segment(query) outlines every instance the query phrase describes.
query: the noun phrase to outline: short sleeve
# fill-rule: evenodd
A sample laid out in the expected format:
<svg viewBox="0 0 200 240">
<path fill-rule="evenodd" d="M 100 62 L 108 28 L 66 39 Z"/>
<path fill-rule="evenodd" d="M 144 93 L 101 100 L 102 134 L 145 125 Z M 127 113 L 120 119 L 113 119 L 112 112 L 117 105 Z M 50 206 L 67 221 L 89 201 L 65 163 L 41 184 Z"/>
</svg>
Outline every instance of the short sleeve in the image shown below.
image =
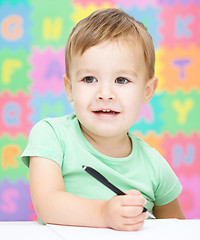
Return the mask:
<svg viewBox="0 0 200 240">
<path fill-rule="evenodd" d="M 29 167 L 30 156 L 38 156 L 47 158 L 52 160 L 56 162 L 61 166 L 62 165 L 63 153 L 62 147 L 58 137 L 56 134 L 54 127 L 46 120 L 41 120 L 43 121 L 38 122 L 32 129 L 30 133 L 29 138 L 28 144 L 21 156 L 21 160 L 23 161 L 25 165 Z"/>
<path fill-rule="evenodd" d="M 168 163 L 162 156 L 157 153 L 159 156 L 159 166 L 160 164 L 159 172 L 158 176 L 159 176 L 157 188 L 154 194 L 155 194 L 155 205 L 161 206 L 159 205 L 164 205 L 174 200 L 178 197 L 182 190 L 182 186 L 179 180 L 172 169 Z"/>
</svg>

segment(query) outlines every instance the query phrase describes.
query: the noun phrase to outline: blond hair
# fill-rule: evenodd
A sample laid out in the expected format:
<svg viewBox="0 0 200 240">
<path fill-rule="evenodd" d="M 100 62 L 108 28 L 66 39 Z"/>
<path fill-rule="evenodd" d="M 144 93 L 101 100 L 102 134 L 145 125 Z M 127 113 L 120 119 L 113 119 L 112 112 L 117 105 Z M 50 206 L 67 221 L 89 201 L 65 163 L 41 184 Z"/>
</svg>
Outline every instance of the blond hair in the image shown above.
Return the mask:
<svg viewBox="0 0 200 240">
<path fill-rule="evenodd" d="M 112 40 L 120 38 L 125 38 L 130 36 L 138 39 L 142 46 L 143 47 L 145 63 L 146 63 L 147 69 L 148 78 L 152 78 L 154 76 L 155 60 L 155 52 L 152 37 L 148 32 L 146 27 L 142 23 L 137 21 L 122 10 L 115 8 L 108 8 L 106 9 L 98 10 L 94 12 L 87 17 L 81 20 L 73 29 L 70 35 L 66 44 L 65 50 L 65 54 L 66 74 L 69 78 L 70 72 L 70 66 L 73 55 L 79 54 L 81 55 L 89 48 L 96 45 L 108 40 L 112 41 Z"/>
</svg>

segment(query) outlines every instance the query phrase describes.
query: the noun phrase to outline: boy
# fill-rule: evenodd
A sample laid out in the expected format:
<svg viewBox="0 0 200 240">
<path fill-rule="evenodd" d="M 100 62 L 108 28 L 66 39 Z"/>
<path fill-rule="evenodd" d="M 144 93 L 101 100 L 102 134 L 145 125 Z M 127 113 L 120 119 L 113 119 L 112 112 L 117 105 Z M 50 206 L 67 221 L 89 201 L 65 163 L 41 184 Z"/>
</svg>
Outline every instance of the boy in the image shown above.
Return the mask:
<svg viewBox="0 0 200 240">
<path fill-rule="evenodd" d="M 33 203 L 38 217 L 45 223 L 51 223 L 69 225 L 97 227 L 107 227 L 119 230 L 137 230 L 142 227 L 147 216 L 143 209 L 143 205 L 158 218 L 185 218 L 177 198 L 182 188 L 177 178 L 165 160 L 153 149 L 128 130 L 136 121 L 142 103 L 148 103 L 152 97 L 157 86 L 158 79 L 154 75 L 155 54 L 152 39 L 144 26 L 122 11 L 117 9 L 98 10 L 78 23 L 70 35 L 66 47 L 66 74 L 64 78 L 64 84 L 69 101 L 73 102 L 75 114 L 58 118 L 51 118 L 40 121 L 32 130 L 30 134 L 29 143 L 22 156 L 22 160 L 30 169 L 30 187 Z M 82 169 L 82 165 L 87 165 L 94 168 L 101 173 L 122 191 L 127 191 L 125 196 L 116 196 L 103 185 L 94 179 Z"/>
</svg>

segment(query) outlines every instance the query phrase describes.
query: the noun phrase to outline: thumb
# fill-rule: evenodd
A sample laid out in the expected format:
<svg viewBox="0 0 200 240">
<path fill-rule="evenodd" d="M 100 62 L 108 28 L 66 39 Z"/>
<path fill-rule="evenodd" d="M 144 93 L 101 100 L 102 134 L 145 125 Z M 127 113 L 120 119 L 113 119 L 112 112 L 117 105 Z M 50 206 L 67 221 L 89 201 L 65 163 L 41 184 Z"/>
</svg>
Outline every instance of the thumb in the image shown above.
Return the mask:
<svg viewBox="0 0 200 240">
<path fill-rule="evenodd" d="M 125 192 L 127 195 L 140 196 L 141 195 L 142 196 L 141 192 L 140 191 L 135 189 L 130 189 L 132 190 L 129 190 Z"/>
</svg>

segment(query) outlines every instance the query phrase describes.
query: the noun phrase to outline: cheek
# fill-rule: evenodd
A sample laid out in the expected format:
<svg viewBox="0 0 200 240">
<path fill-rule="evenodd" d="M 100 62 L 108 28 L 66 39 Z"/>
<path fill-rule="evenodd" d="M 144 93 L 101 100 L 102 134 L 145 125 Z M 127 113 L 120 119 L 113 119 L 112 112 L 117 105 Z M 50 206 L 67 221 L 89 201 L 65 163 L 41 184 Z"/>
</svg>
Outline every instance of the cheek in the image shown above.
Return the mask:
<svg viewBox="0 0 200 240">
<path fill-rule="evenodd" d="M 126 95 L 126 98 L 123 99 L 123 103 L 127 110 L 128 111 L 133 112 L 131 113 L 135 113 L 137 114 L 140 110 L 141 105 L 143 100 L 143 95 L 138 92 L 140 91 L 132 91 L 131 93 Z"/>
<path fill-rule="evenodd" d="M 86 89 L 79 87 L 75 89 L 74 90 L 73 95 L 74 107 L 75 111 L 82 111 L 89 107 L 90 103 L 91 103 L 90 99 L 90 95 L 89 91 L 86 90 Z"/>
<path fill-rule="evenodd" d="M 131 90 L 125 94 L 124 98 L 127 103 L 127 104 L 131 103 L 135 105 L 136 104 L 142 101 L 143 97 L 143 95 L 140 89 L 137 88 L 135 89 L 131 91 Z"/>
<path fill-rule="evenodd" d="M 84 91 L 79 87 L 74 86 L 72 90 L 74 102 L 76 102 L 80 103 L 85 99 L 84 95 Z"/>
</svg>

